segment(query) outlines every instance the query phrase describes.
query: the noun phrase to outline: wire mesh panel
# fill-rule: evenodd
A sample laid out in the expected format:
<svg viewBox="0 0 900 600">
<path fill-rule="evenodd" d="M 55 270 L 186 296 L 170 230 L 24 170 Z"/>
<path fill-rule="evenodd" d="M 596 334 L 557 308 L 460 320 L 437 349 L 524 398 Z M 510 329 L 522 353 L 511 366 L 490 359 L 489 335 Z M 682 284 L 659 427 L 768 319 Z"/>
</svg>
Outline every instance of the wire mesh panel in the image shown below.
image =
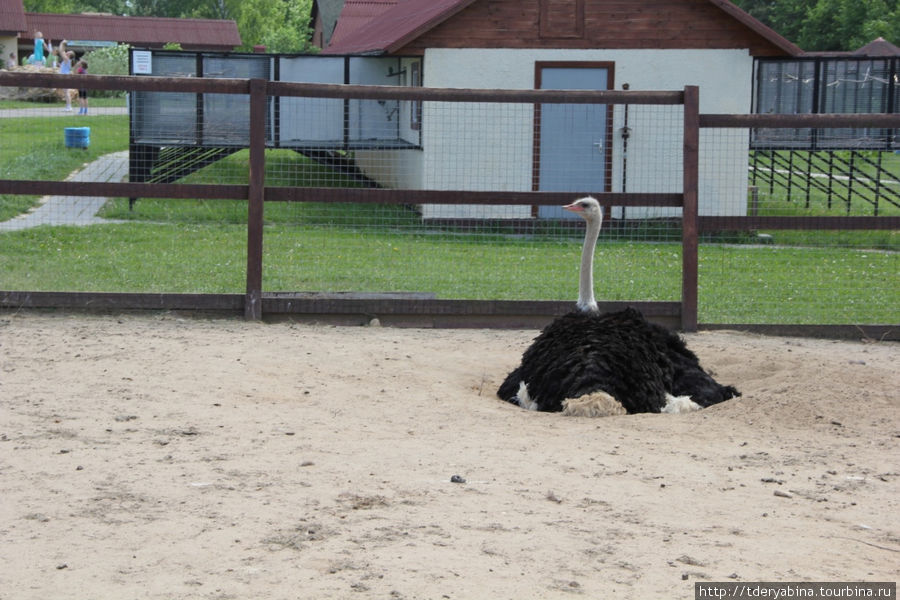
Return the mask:
<svg viewBox="0 0 900 600">
<path fill-rule="evenodd" d="M 47 94 L 43 102 L 22 103 L 9 108 L 0 108 L 0 154 L 0 178 L 11 179 L 92 182 L 122 181 L 128 174 L 128 119 L 122 99 L 117 106 L 103 98 L 89 98 L 87 116 L 77 113 L 79 105 L 76 93 L 72 101 L 73 109 L 67 110 L 63 95 L 65 90 L 45 90 L 32 90 L 33 93 Z M 64 196 L 28 197 L 4 196 L 0 219 L 0 231 L 17 231 L 45 225 L 81 225 L 102 221 L 97 214 L 106 202 L 106 198 L 92 197 L 71 198 Z"/>
<path fill-rule="evenodd" d="M 582 194 L 597 194 L 607 207 L 594 267 L 598 300 L 677 302 L 682 296 L 682 201 L 686 158 L 684 106 L 619 91 L 588 103 L 578 92 L 541 92 L 433 90 L 417 94 L 413 87 L 260 86 L 260 80 L 225 76 L 114 80 L 131 94 L 102 97 L 103 81 L 90 96 L 87 116 L 66 111 L 63 96 L 0 107 L 0 237 L 0 290 L 133 292 L 240 293 L 249 288 L 251 215 L 263 197 L 263 292 L 347 293 L 422 298 L 492 300 L 574 300 L 584 231 L 582 220 L 558 207 Z M 852 146 L 860 127 L 815 129 L 817 138 L 835 141 L 826 148 L 785 145 L 780 137 L 767 144 L 749 128 L 701 127 L 697 193 L 700 219 L 724 219 L 721 229 L 702 228 L 699 321 L 725 323 L 898 323 L 898 244 L 896 230 L 811 230 L 808 219 L 822 217 L 896 218 L 900 213 L 900 155 Z M 413 83 L 413 59 L 380 60 L 375 67 L 295 57 L 269 73 L 290 76 L 288 67 L 329 83 L 337 69 L 363 80 Z M 193 66 L 208 75 L 264 75 L 271 65 L 265 58 L 217 68 L 214 58 Z M 135 197 L 83 193 L 85 183 L 119 183 Z M 747 218 L 778 218 L 778 225 L 747 230 Z M 190 65 L 176 62 L 169 66 L 173 73 Z M 785 219 L 797 219 L 796 232 Z"/>
<path fill-rule="evenodd" d="M 268 291 L 399 292 L 443 298 L 488 299 L 573 299 L 577 293 L 577 278 L 583 231 L 582 221 L 570 212 L 543 218 L 536 204 L 433 203 L 425 199 L 404 204 L 268 203 L 264 287 Z M 532 103 L 413 101 L 380 102 L 361 98 L 356 106 L 369 105 L 376 117 L 369 120 L 368 145 L 352 138 L 341 151 L 305 144 L 294 152 L 270 153 L 267 159 L 267 184 L 307 187 L 340 187 L 503 192 L 542 191 L 542 161 L 552 164 L 556 178 L 571 182 L 571 201 L 580 193 L 618 191 L 678 192 L 681 184 L 681 107 L 636 106 L 629 114 L 630 141 L 637 150 L 630 165 L 622 159 L 624 111 L 611 107 L 603 119 L 595 120 L 579 105 L 562 105 L 554 125 L 575 131 L 594 128 L 597 138 L 608 136 L 610 147 L 599 149 L 581 139 L 585 161 L 552 162 L 554 148 L 542 156 L 540 106 Z M 597 262 L 598 296 L 602 299 L 678 300 L 680 293 L 680 231 L 672 210 L 628 207 L 611 207 L 612 218 L 602 236 Z M 302 123 L 318 123 L 328 118 L 328 104 L 294 101 L 304 112 L 291 116 Z M 607 158 L 598 162 L 591 159 L 601 151 Z M 572 144 L 571 140 L 557 135 L 557 143 Z M 397 135 L 402 145 L 384 142 Z M 622 182 L 627 169 L 631 181 Z"/>
<path fill-rule="evenodd" d="M 900 59 L 893 57 L 878 58 L 856 57 L 822 57 L 802 59 L 758 59 L 755 64 L 756 72 L 754 112 L 760 114 L 813 114 L 895 113 L 899 110 L 900 86 L 897 82 L 897 74 L 900 70 Z M 863 128 L 844 131 L 839 130 L 797 129 L 766 129 L 753 130 L 754 145 L 825 149 L 897 149 L 897 131 L 889 129 Z"/>
<path fill-rule="evenodd" d="M 246 204 L 235 206 L 229 219 L 213 208 L 215 201 L 140 199 L 141 212 L 129 209 L 129 199 L 104 195 L 65 194 L 66 186 L 51 194 L 3 194 L 0 198 L 0 287 L 6 290 L 81 292 L 132 292 L 239 293 L 244 290 L 246 262 Z M 101 184 L 127 182 L 139 154 L 132 151 L 128 98 L 123 91 L 87 90 L 83 103 L 78 100 L 79 75 L 72 75 L 71 110 L 67 110 L 64 88 L 27 89 L 27 100 L 0 106 L 0 179 L 39 183 Z M 197 106 L 193 99 L 186 111 L 182 99 L 196 94 L 165 93 L 159 103 L 140 103 L 133 109 L 152 111 L 159 129 L 137 133 L 149 135 L 158 143 L 183 142 L 196 133 Z M 183 167 L 191 159 L 182 157 L 171 161 Z M 214 228 L 197 227 L 201 222 L 215 223 Z M 160 156 L 170 147 L 159 145 Z"/>
<path fill-rule="evenodd" d="M 748 230 L 737 233 L 708 233 L 700 250 L 699 309 L 703 322 L 730 323 L 855 323 L 888 324 L 900 322 L 900 236 L 896 230 L 811 230 L 804 219 L 815 217 L 900 217 L 900 154 L 874 150 L 823 150 L 757 146 L 745 157 L 718 152 L 719 147 L 732 145 L 730 140 L 748 136 L 747 129 L 704 129 L 702 139 L 708 167 L 717 172 L 728 172 L 736 164 L 743 164 L 749 173 L 748 186 L 743 193 L 731 194 L 726 201 L 737 211 L 753 217 L 778 217 L 777 228 Z M 839 145 L 857 133 L 855 129 L 820 130 Z"/>
</svg>

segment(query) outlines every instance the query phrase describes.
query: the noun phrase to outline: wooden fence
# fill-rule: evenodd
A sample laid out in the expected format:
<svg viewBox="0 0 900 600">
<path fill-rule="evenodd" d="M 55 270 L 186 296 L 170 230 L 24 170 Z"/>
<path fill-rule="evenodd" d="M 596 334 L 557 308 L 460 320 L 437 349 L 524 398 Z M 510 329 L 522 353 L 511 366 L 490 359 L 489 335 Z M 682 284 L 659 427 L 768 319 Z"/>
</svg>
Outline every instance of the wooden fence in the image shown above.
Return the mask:
<svg viewBox="0 0 900 600">
<path fill-rule="evenodd" d="M 262 292 L 263 256 L 263 202 L 345 202 L 391 204 L 450 204 L 473 203 L 538 206 L 567 204 L 577 192 L 440 191 L 434 190 L 269 187 L 265 186 L 266 109 L 269 96 L 291 96 L 319 98 L 498 103 L 636 104 L 684 106 L 682 193 L 593 193 L 603 204 L 627 207 L 665 206 L 682 208 L 682 289 L 680 302 L 613 302 L 602 304 L 601 309 L 613 309 L 629 304 L 638 307 L 650 318 L 687 331 L 698 330 L 698 239 L 703 232 L 728 230 L 783 229 L 900 229 L 900 217 L 764 217 L 758 216 L 702 217 L 698 215 L 698 156 L 700 128 L 811 127 L 875 127 L 900 129 L 900 114 L 821 115 L 743 115 L 699 114 L 699 89 L 690 85 L 682 91 L 612 91 L 482 90 L 288 83 L 254 79 L 223 79 L 83 76 L 77 85 L 83 89 L 249 95 L 250 120 L 249 149 L 249 181 L 248 185 L 0 180 L 1 194 L 214 199 L 246 199 L 248 208 L 246 287 L 244 294 L 191 294 L 0 291 L 0 308 L 63 308 L 125 310 L 139 309 L 219 311 L 242 313 L 249 319 L 288 314 L 328 319 L 351 315 L 376 315 L 389 322 L 441 326 L 538 326 L 571 309 L 571 303 L 555 301 L 446 300 L 375 295 L 269 294 Z M 72 85 L 69 75 L 0 72 L 0 86 L 66 88 Z M 863 332 L 876 338 L 885 334 L 884 328 L 870 327 Z"/>
</svg>

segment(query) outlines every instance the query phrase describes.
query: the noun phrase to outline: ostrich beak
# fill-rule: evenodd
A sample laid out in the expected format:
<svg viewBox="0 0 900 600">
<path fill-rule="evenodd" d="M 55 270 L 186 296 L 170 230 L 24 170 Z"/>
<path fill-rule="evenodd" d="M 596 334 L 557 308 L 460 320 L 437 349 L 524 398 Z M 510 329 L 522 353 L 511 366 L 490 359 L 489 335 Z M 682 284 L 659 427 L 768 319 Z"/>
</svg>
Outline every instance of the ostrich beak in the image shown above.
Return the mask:
<svg viewBox="0 0 900 600">
<path fill-rule="evenodd" d="M 567 205 L 563 206 L 562 208 L 569 211 L 576 212 L 584 212 L 584 208 L 577 202 Z"/>
</svg>

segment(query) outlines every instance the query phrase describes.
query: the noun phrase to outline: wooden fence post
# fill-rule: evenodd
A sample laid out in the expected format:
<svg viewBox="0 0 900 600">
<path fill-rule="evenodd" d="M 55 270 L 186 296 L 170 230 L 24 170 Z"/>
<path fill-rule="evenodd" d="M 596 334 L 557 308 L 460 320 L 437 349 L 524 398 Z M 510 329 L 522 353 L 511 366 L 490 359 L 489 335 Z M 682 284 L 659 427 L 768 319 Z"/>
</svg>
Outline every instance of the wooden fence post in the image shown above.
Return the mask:
<svg viewBox="0 0 900 600">
<path fill-rule="evenodd" d="M 260 320 L 262 316 L 262 273 L 263 227 L 265 171 L 265 149 L 267 80 L 255 77 L 249 81 L 250 98 L 249 133 L 249 181 L 248 204 L 247 255 L 247 278 L 244 310 L 245 318 L 249 320 Z"/>
<path fill-rule="evenodd" d="M 698 312 L 698 244 L 699 228 L 698 205 L 699 167 L 699 86 L 685 86 L 684 92 L 683 177 L 683 247 L 681 327 L 683 331 L 692 332 L 697 330 Z"/>
</svg>

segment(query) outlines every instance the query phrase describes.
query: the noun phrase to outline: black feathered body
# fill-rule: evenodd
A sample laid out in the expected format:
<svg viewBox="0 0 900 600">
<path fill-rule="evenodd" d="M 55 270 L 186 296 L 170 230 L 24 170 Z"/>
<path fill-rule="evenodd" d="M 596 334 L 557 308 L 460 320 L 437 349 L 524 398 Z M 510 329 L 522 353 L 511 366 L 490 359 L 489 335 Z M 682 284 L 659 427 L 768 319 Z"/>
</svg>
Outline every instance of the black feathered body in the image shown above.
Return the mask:
<svg viewBox="0 0 900 600">
<path fill-rule="evenodd" d="M 563 410 L 563 400 L 601 391 L 611 395 L 630 413 L 660 412 L 667 403 L 667 394 L 691 396 L 698 405 L 708 406 L 740 394 L 734 388 L 721 386 L 700 367 L 699 361 L 680 337 L 661 326 L 649 322 L 635 309 L 628 308 L 621 311 L 602 314 L 576 311 L 560 317 L 547 326 L 524 353 L 520 366 L 510 373 L 498 390 L 498 397 L 516 403 L 520 382 L 525 381 L 530 400 L 536 404 L 538 410 L 552 412 Z"/>
</svg>

